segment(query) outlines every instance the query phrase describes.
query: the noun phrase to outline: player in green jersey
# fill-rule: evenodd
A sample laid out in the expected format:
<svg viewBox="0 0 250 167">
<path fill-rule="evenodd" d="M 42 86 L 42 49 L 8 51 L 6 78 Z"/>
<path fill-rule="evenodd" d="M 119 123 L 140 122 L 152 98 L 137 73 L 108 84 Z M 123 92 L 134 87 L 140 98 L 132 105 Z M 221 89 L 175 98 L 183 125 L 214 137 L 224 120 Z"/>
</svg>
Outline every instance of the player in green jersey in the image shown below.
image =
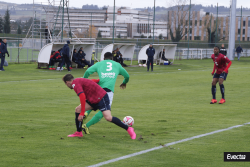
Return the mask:
<svg viewBox="0 0 250 167">
<path fill-rule="evenodd" d="M 125 89 L 127 84 L 129 80 L 129 75 L 125 69 L 121 66 L 121 64 L 116 62 L 112 60 L 113 56 L 110 52 L 106 52 L 104 56 L 104 61 L 99 62 L 87 69 L 83 77 L 84 78 L 88 78 L 90 74 L 92 74 L 95 72 L 97 72 L 99 76 L 99 80 L 98 84 L 106 91 L 109 97 L 110 101 L 110 106 L 112 105 L 114 90 L 115 85 L 116 81 L 118 75 L 121 75 L 125 78 L 120 86 L 121 89 Z M 89 127 L 100 121 L 102 119 L 103 115 L 101 111 L 97 112 L 87 124 L 83 124 L 82 127 L 83 131 L 87 134 L 91 134 L 89 132 Z M 92 110 L 85 111 L 85 115 L 84 120 L 85 120 Z M 75 109 L 80 111 L 81 107 L 81 106 L 80 105 Z"/>
</svg>

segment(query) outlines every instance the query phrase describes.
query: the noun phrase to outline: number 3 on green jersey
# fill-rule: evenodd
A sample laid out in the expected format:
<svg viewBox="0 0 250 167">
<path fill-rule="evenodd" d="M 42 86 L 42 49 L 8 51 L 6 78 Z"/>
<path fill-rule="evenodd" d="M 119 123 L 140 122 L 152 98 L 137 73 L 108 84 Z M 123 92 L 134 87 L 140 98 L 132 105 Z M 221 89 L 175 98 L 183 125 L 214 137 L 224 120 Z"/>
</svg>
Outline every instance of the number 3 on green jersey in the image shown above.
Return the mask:
<svg viewBox="0 0 250 167">
<path fill-rule="evenodd" d="M 106 71 L 111 71 L 112 69 L 112 63 L 111 62 L 107 62 L 107 67 Z"/>
</svg>

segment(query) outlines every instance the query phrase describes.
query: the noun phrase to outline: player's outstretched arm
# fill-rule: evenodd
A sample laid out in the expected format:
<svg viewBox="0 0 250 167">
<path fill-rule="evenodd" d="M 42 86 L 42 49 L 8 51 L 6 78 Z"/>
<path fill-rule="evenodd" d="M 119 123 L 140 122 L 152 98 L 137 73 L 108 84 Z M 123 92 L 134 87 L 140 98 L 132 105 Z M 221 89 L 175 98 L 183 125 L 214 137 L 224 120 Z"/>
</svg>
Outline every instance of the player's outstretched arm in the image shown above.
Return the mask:
<svg viewBox="0 0 250 167">
<path fill-rule="evenodd" d="M 87 78 L 92 74 L 95 72 L 97 72 L 97 69 L 98 63 L 97 63 L 93 65 L 86 70 L 84 74 L 83 78 Z"/>
<path fill-rule="evenodd" d="M 120 70 L 119 75 L 122 75 L 124 77 L 123 84 L 127 84 L 129 81 L 129 77 L 130 77 L 127 71 L 121 66 L 120 65 L 120 69 L 119 72 Z"/>
</svg>

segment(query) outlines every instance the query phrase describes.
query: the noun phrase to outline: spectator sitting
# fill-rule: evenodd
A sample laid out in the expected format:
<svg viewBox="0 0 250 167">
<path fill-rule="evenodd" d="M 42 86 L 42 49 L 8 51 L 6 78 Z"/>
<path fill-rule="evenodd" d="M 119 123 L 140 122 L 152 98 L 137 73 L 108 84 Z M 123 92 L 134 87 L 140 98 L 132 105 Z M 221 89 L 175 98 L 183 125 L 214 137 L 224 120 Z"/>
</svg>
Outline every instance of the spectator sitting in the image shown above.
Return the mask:
<svg viewBox="0 0 250 167">
<path fill-rule="evenodd" d="M 58 67 L 60 68 L 62 61 L 62 56 L 60 54 L 61 49 L 59 49 L 59 50 L 55 52 L 54 50 L 52 56 L 51 54 L 50 62 L 49 67 L 50 65 L 49 69 L 51 70 L 55 70 L 54 66 L 55 62 L 59 62 Z"/>
<path fill-rule="evenodd" d="M 79 68 L 83 68 L 85 65 L 86 64 L 82 64 L 78 56 L 77 50 L 75 49 L 74 48 L 72 59 L 72 61 L 76 63 L 76 65 L 77 63 Z"/>
<path fill-rule="evenodd" d="M 117 56 L 116 51 L 115 49 L 112 53 L 113 57 L 113 61 L 119 62 L 117 61 L 117 57 L 116 54 Z"/>
<path fill-rule="evenodd" d="M 160 52 L 159 55 L 159 56 L 161 59 L 169 62 L 168 64 L 170 65 L 171 63 L 165 56 L 165 49 L 162 49 L 164 50 Z"/>
<path fill-rule="evenodd" d="M 89 62 L 85 59 L 85 55 L 87 55 L 81 50 L 79 50 L 78 57 L 79 61 L 84 64 L 87 65 L 88 65 L 89 68 L 91 66 Z"/>
<path fill-rule="evenodd" d="M 127 65 L 123 63 L 123 60 L 121 52 L 120 53 L 119 48 L 117 48 L 116 51 L 116 56 L 118 61 L 123 67 L 127 67 Z"/>
<path fill-rule="evenodd" d="M 53 68 L 54 63 L 53 56 L 55 52 L 56 51 L 52 51 L 50 57 L 49 66 L 49 70 L 54 70 L 54 66 Z M 52 66 L 52 64 L 53 64 L 53 65 Z"/>
</svg>

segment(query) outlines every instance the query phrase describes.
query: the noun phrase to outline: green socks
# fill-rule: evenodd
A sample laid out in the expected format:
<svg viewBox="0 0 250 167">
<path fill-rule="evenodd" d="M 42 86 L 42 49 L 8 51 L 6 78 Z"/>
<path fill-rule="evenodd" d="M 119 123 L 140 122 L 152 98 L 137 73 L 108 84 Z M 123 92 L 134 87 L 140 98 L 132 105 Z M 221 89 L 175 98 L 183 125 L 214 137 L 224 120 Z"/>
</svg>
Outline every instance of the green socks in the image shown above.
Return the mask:
<svg viewBox="0 0 250 167">
<path fill-rule="evenodd" d="M 89 110 L 85 112 L 88 114 L 89 115 L 92 110 Z"/>
<path fill-rule="evenodd" d="M 95 114 L 92 118 L 86 125 L 88 128 L 92 125 L 96 124 L 98 122 L 102 119 L 103 115 L 101 111 L 99 111 L 99 112 Z M 89 111 L 91 111 L 90 109 Z M 88 112 L 87 110 L 86 112 Z"/>
</svg>

